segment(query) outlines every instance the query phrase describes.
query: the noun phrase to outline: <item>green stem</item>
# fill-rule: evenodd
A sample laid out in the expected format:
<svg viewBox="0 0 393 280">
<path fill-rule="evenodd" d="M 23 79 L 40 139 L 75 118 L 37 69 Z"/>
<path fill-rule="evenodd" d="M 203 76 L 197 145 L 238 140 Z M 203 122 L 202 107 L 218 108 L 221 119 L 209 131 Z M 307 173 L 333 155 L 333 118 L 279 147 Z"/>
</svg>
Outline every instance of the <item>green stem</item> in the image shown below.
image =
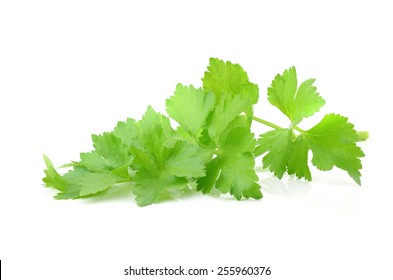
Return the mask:
<svg viewBox="0 0 393 280">
<path fill-rule="evenodd" d="M 367 140 L 369 136 L 369 132 L 367 131 L 357 131 L 357 134 L 359 138 L 359 141 L 363 141 Z"/>
<path fill-rule="evenodd" d="M 253 120 L 254 120 L 261 123 L 273 128 L 278 129 L 282 129 L 281 127 L 272 123 L 262 119 L 255 116 L 253 116 Z"/>
<path fill-rule="evenodd" d="M 262 119 L 255 116 L 253 116 L 253 120 L 266 125 L 275 129 L 282 129 L 281 127 L 277 125 Z M 367 131 L 357 131 L 357 134 L 359 138 L 358 142 L 359 141 L 364 141 L 368 139 L 369 137 L 369 132 Z M 293 130 L 294 129 L 303 134 L 306 132 L 297 126 L 293 126 Z"/>
<path fill-rule="evenodd" d="M 306 132 L 297 126 L 293 126 L 294 129 L 303 134 L 304 133 Z"/>
</svg>

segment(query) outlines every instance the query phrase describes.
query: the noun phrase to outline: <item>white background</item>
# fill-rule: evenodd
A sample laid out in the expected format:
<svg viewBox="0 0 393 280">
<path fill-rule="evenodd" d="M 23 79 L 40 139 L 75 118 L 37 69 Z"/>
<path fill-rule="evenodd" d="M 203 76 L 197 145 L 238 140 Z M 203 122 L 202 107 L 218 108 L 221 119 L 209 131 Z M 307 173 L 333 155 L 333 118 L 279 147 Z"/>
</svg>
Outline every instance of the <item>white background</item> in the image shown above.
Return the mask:
<svg viewBox="0 0 393 280">
<path fill-rule="evenodd" d="M 0 255 L 3 279 L 127 279 L 122 270 L 128 266 L 173 267 L 204 267 L 215 270 L 218 266 L 271 266 L 272 274 L 266 279 L 392 279 L 392 201 L 393 189 L 391 175 L 391 113 L 393 46 L 391 39 L 392 11 L 387 1 L 87 1 L 0 1 L 0 14 Z M 297 67 L 299 80 L 315 77 L 318 90 L 327 102 L 322 112 L 304 122 L 303 127 L 308 128 L 321 119 L 324 113 L 335 112 L 348 116 L 357 128 L 371 131 L 370 140 L 360 145 L 364 150 L 362 186 L 357 186 L 343 171 L 321 172 L 313 169 L 313 182 L 307 183 L 287 177 L 280 181 L 258 167 L 264 198 L 259 201 L 245 201 L 196 195 L 143 208 L 138 208 L 128 192 L 113 193 L 94 199 L 67 201 L 56 201 L 52 197 L 56 192 L 42 186 L 44 164 L 41 154 L 46 153 L 57 166 L 78 159 L 79 152 L 91 150 L 90 134 L 111 130 L 117 121 L 132 117 L 139 119 L 149 104 L 161 112 L 165 112 L 165 99 L 171 95 L 177 83 L 200 85 L 209 57 L 217 57 L 241 64 L 249 74 L 250 80 L 260 86 L 260 103 L 255 107 L 256 115 L 285 126 L 287 121 L 266 101 L 266 89 L 276 74 L 293 65 Z M 265 128 L 255 124 L 255 133 L 263 132 Z M 212 275 L 193 279 L 213 279 L 218 277 Z M 258 279 L 248 276 L 240 279 Z"/>
</svg>

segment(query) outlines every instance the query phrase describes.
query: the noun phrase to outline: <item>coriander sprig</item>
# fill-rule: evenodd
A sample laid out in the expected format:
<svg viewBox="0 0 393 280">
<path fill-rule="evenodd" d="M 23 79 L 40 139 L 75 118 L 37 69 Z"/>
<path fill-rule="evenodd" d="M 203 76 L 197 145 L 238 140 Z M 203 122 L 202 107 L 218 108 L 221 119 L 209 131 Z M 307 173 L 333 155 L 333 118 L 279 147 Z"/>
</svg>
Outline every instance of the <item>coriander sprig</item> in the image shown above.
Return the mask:
<svg viewBox="0 0 393 280">
<path fill-rule="evenodd" d="M 360 185 L 361 157 L 365 156 L 356 141 L 368 139 L 368 132 L 357 132 L 347 118 L 337 114 L 328 114 L 320 122 L 310 129 L 304 130 L 298 126 L 304 118 L 310 117 L 320 110 L 325 101 L 316 90 L 313 79 L 306 80 L 298 86 L 296 70 L 293 66 L 276 76 L 268 90 L 268 101 L 289 118 L 292 124 L 286 129 L 253 115 L 253 107 L 259 100 L 259 89 L 257 85 L 250 82 L 247 74 L 240 65 L 212 58 L 202 80 L 203 86 L 199 88 L 178 84 L 174 93 L 166 102 L 167 115 L 179 124 L 175 129 L 171 126 L 169 118 L 156 112 L 150 105 L 141 120 L 128 119 L 124 122 L 119 122 L 113 131 L 92 136 L 94 151 L 80 154 L 80 161 L 72 162 L 66 166 L 72 168 L 61 176 L 48 158 L 44 156 L 47 168 L 43 180 L 45 184 L 58 190 L 57 199 L 71 199 L 95 195 L 106 191 L 120 183 L 129 182 L 134 184 L 133 192 L 138 206 L 146 206 L 169 197 L 175 192 L 188 192 L 193 189 L 208 194 L 214 189 L 222 193 L 229 193 L 237 199 L 248 198 L 260 199 L 262 195 L 255 170 L 255 158 L 262 155 L 263 166 L 280 178 L 286 173 L 311 181 L 311 173 L 309 167 L 309 155 L 313 154 L 310 162 L 320 170 L 330 170 L 335 166 L 344 170 Z M 251 121 L 256 121 L 274 129 L 263 134 L 256 140 L 251 130 Z"/>
</svg>

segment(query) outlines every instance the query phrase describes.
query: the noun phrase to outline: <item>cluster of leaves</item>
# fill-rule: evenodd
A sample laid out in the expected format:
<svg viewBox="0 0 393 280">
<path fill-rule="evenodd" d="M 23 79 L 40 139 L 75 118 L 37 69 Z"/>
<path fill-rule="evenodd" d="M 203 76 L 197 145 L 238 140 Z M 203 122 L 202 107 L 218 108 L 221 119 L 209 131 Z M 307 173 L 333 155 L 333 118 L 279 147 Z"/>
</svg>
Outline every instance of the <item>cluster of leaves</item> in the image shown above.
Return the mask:
<svg viewBox="0 0 393 280">
<path fill-rule="evenodd" d="M 319 124 L 306 131 L 297 126 L 303 119 L 319 111 L 325 102 L 319 95 L 313 85 L 314 80 L 308 80 L 297 86 L 296 69 L 291 67 L 281 75 L 277 75 L 268 91 L 268 100 L 291 120 L 290 128 L 282 128 L 272 124 L 274 129 L 263 134 L 256 140 L 251 130 L 251 121 L 256 120 L 269 125 L 269 123 L 253 116 L 253 105 L 258 102 L 259 92 L 258 86 L 250 82 L 247 74 L 240 65 L 212 58 L 203 78 L 203 88 L 197 88 L 178 84 L 174 93 L 166 102 L 167 114 L 180 125 L 176 129 L 172 128 L 168 117 L 158 113 L 149 107 L 141 120 L 128 119 L 124 122 L 119 122 L 112 132 L 92 136 L 95 150 L 80 154 L 80 161 L 66 165 L 72 169 L 62 176 L 58 173 L 49 159 L 45 156 L 46 166 L 44 184 L 58 190 L 57 199 L 71 199 L 98 194 L 121 182 L 135 182 L 134 191 L 136 201 L 139 206 L 146 206 L 169 196 L 175 191 L 183 191 L 193 188 L 207 195 L 214 189 L 224 194 L 229 193 L 237 199 L 248 198 L 258 199 L 262 197 L 257 175 L 254 169 L 256 156 L 263 155 L 263 166 L 281 178 L 285 172 L 307 180 L 312 180 L 308 164 L 309 149 L 313 154 L 312 162 L 319 170 L 330 170 L 335 166 L 344 170 L 360 185 L 360 158 L 365 155 L 356 144 L 359 138 L 357 133 L 347 119 L 339 115 L 333 114 L 326 115 Z"/>
<path fill-rule="evenodd" d="M 353 124 L 349 123 L 347 118 L 336 114 L 328 114 L 316 125 L 305 132 L 297 126 L 304 118 L 311 116 L 318 111 L 326 102 L 319 96 L 314 85 L 314 79 L 306 80 L 297 87 L 297 78 L 296 71 L 293 67 L 285 71 L 282 75 L 277 75 L 268 91 L 268 100 L 290 119 L 291 123 L 290 128 L 278 128 L 261 135 L 255 152 L 257 156 L 267 153 L 263 158 L 263 165 L 274 173 L 280 179 L 286 171 L 290 174 L 294 174 L 299 178 L 304 178 L 311 181 L 311 174 L 308 165 L 308 155 L 310 149 L 313 155 L 312 164 L 320 170 L 330 170 L 335 166 L 344 170 L 360 185 L 360 170 L 362 166 L 359 158 L 364 156 L 363 152 L 356 144 L 360 137 L 355 130 Z M 301 135 L 295 135 L 296 130 Z"/>
</svg>

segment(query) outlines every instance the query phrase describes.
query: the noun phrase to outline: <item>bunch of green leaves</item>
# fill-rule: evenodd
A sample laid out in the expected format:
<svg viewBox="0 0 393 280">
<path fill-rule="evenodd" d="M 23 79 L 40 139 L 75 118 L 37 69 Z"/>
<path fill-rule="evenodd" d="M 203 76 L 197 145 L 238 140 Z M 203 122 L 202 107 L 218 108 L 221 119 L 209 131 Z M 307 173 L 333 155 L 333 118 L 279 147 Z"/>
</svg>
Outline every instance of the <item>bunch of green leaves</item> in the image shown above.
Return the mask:
<svg viewBox="0 0 393 280">
<path fill-rule="evenodd" d="M 311 181 L 308 156 L 312 153 L 312 164 L 321 170 L 330 170 L 335 166 L 344 170 L 360 185 L 360 158 L 365 155 L 355 143 L 359 140 L 359 135 L 345 117 L 335 114 L 328 114 L 316 125 L 308 130 L 302 130 L 297 126 L 304 118 L 312 116 L 325 104 L 313 85 L 314 80 L 307 80 L 298 86 L 295 67 L 288 69 L 281 75 L 277 75 L 268 91 L 268 100 L 290 119 L 291 125 L 287 128 L 283 128 L 254 116 L 252 107 L 258 102 L 259 94 L 258 86 L 250 82 L 247 74 L 240 65 L 212 58 L 202 80 L 204 85 L 200 88 L 178 84 L 174 93 L 166 102 L 167 115 L 178 123 L 176 129 L 172 128 L 169 118 L 156 112 L 150 106 L 140 121 L 128 119 L 124 122 L 119 122 L 113 131 L 92 136 L 94 151 L 80 154 L 80 161 L 66 165 L 70 170 L 62 176 L 55 168 L 51 161 L 44 155 L 46 166 L 44 184 L 58 190 L 57 199 L 71 199 L 91 196 L 104 192 L 121 183 L 132 182 L 136 201 L 139 206 L 145 206 L 170 197 L 175 193 L 187 192 L 195 190 L 207 194 L 214 189 L 224 194 L 229 193 L 239 200 L 243 198 L 260 199 L 262 195 L 255 170 L 255 158 L 263 154 L 263 165 L 281 179 L 285 172 Z M 273 128 L 256 139 L 251 130 L 251 121 L 257 121 Z"/>
<path fill-rule="evenodd" d="M 335 166 L 344 170 L 360 185 L 360 171 L 362 167 L 360 159 L 364 154 L 356 142 L 360 140 L 358 134 L 354 129 L 354 125 L 348 122 L 348 119 L 337 114 L 328 114 L 316 125 L 307 131 L 296 126 L 305 118 L 314 115 L 325 103 L 314 85 L 314 79 L 306 80 L 298 86 L 296 70 L 293 66 L 281 75 L 277 75 L 268 90 L 268 101 L 288 117 L 291 123 L 288 129 L 275 126 L 273 130 L 261 135 L 255 153 L 256 157 L 266 153 L 263 159 L 263 166 L 273 172 L 277 177 L 281 178 L 285 172 L 310 181 L 311 175 L 308 163 L 309 149 L 312 153 L 312 164 L 321 170 L 330 170 Z"/>
</svg>

